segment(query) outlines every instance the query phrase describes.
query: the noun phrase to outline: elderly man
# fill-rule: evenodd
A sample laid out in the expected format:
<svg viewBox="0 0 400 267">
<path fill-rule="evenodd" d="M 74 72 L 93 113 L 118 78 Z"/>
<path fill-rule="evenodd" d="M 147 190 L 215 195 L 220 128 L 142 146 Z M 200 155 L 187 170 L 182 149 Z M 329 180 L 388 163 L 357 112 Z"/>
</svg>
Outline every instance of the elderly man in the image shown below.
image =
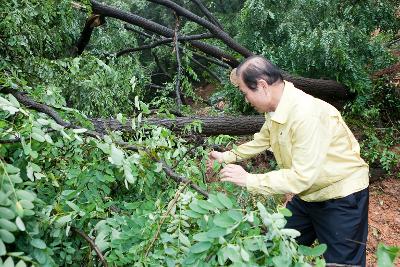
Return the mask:
<svg viewBox="0 0 400 267">
<path fill-rule="evenodd" d="M 253 140 L 224 153 L 213 151 L 209 154 L 208 168 L 212 166 L 214 160 L 227 163 L 220 173 L 222 181 L 228 181 L 240 186 L 245 186 L 249 191 L 265 194 L 282 194 L 291 193 L 296 194 L 286 206 L 293 214 L 288 220 L 286 227 L 296 229 L 301 233 L 298 243 L 309 246 L 317 239 L 328 246 L 324 257 L 328 263 L 366 266 L 366 244 L 368 228 L 368 201 L 369 167 L 360 156 L 360 147 L 352 133 L 343 120 L 339 112 L 333 106 L 298 89 L 291 83 L 284 80 L 278 68 L 260 55 L 245 59 L 231 75 L 231 81 L 238 86 L 247 101 L 260 113 L 265 113 L 266 120 L 259 133 L 255 134 Z M 271 148 L 280 169 L 262 174 L 250 174 L 241 167 L 232 163 L 252 157 Z"/>
</svg>

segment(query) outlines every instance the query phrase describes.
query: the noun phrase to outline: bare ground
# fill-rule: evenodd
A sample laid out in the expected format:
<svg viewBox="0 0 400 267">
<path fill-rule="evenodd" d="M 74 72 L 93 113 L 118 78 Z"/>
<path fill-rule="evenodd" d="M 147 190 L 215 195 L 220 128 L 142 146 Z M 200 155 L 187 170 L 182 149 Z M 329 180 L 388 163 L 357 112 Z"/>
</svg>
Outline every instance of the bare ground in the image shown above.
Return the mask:
<svg viewBox="0 0 400 267">
<path fill-rule="evenodd" d="M 370 185 L 369 219 L 369 232 L 367 246 L 367 266 L 377 266 L 376 261 L 376 249 L 379 242 L 381 242 L 387 245 L 396 246 L 400 246 L 400 179 L 392 178 L 388 178 L 381 181 L 376 182 Z M 400 267 L 400 259 L 397 259 L 395 266 Z"/>
</svg>

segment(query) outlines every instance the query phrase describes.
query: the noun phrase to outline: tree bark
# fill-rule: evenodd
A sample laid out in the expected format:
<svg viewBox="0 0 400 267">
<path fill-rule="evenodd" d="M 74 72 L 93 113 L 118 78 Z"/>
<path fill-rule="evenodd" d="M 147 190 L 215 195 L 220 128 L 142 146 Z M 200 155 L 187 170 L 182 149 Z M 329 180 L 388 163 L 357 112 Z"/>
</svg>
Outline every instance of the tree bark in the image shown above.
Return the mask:
<svg viewBox="0 0 400 267">
<path fill-rule="evenodd" d="M 255 116 L 229 116 L 207 117 L 193 116 L 195 117 L 184 117 L 172 119 L 148 119 L 144 121 L 144 123 L 157 125 L 166 127 L 174 131 L 184 131 L 185 126 L 195 121 L 202 121 L 202 130 L 201 135 L 210 136 L 222 134 L 231 135 L 249 135 L 258 132 L 261 128 L 265 121 L 265 117 L 260 115 Z M 111 130 L 116 130 L 126 132 L 132 131 L 129 123 L 123 125 L 115 119 L 106 119 L 96 118 L 91 120 L 97 132 L 104 133 Z"/>
</svg>

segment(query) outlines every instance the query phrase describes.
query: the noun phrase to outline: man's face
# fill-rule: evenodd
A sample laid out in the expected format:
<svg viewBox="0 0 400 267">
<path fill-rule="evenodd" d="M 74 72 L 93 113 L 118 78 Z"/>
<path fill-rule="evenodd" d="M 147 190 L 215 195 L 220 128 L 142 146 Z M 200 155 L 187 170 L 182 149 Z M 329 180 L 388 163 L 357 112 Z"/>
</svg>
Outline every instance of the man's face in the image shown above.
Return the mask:
<svg viewBox="0 0 400 267">
<path fill-rule="evenodd" d="M 246 86 L 246 85 L 241 78 L 238 78 L 238 85 L 239 89 L 243 94 L 247 102 L 251 104 L 259 113 L 269 112 L 273 111 L 273 109 L 271 91 L 267 83 L 263 80 L 259 80 L 257 84 L 257 88 L 256 90 L 252 90 Z"/>
</svg>

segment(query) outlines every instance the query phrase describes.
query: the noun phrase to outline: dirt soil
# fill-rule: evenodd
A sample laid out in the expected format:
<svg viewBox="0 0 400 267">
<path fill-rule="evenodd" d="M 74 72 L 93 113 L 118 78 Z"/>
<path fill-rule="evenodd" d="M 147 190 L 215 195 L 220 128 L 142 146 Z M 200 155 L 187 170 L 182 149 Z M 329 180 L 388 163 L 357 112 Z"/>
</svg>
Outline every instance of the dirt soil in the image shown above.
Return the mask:
<svg viewBox="0 0 400 267">
<path fill-rule="evenodd" d="M 376 249 L 379 242 L 381 242 L 387 245 L 395 246 L 400 246 L 400 179 L 392 178 L 388 178 L 381 181 L 376 182 L 370 185 L 369 219 L 369 232 L 367 246 L 367 266 L 377 266 L 376 261 Z M 400 267 L 400 260 L 398 257 L 395 266 Z"/>
</svg>

